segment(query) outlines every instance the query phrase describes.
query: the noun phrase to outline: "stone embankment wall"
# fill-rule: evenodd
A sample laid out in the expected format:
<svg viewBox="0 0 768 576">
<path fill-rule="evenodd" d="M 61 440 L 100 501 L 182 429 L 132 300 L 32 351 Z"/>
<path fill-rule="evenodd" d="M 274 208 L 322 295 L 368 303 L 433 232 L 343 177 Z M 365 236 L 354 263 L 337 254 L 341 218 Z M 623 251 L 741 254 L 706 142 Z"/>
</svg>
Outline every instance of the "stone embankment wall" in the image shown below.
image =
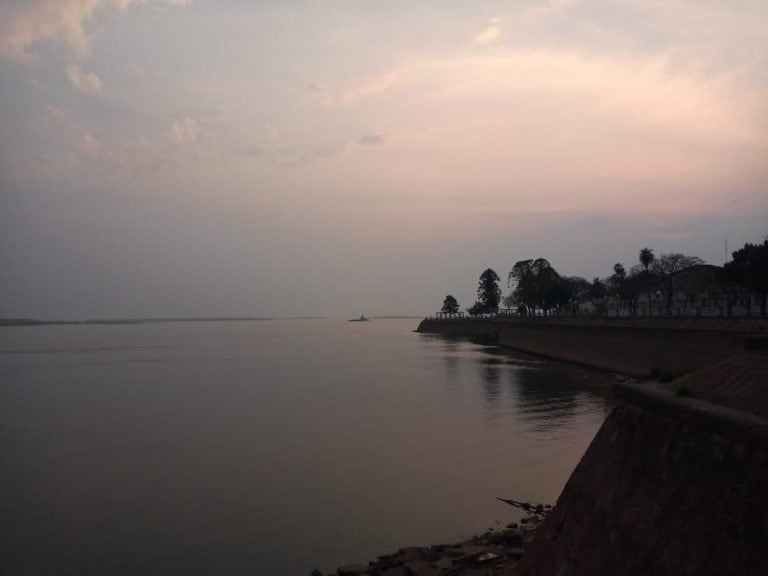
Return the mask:
<svg viewBox="0 0 768 576">
<path fill-rule="evenodd" d="M 666 373 L 688 373 L 713 364 L 737 353 L 743 349 L 744 340 L 751 335 L 765 333 L 768 323 L 759 319 L 727 320 L 698 318 L 686 319 L 597 319 L 571 318 L 497 318 L 499 319 L 423 320 L 418 328 L 419 332 L 465 335 L 488 335 L 502 346 L 627 374 L 647 376 L 653 366 Z"/>
<path fill-rule="evenodd" d="M 617 385 L 617 396 L 622 402 L 611 413 L 569 480 L 552 513 L 547 517 L 514 573 L 523 576 L 591 576 L 598 574 L 666 576 L 697 575 L 718 575 L 763 576 L 768 573 L 768 421 L 757 416 L 746 414 L 694 399 L 680 398 L 647 385 Z"/>
</svg>

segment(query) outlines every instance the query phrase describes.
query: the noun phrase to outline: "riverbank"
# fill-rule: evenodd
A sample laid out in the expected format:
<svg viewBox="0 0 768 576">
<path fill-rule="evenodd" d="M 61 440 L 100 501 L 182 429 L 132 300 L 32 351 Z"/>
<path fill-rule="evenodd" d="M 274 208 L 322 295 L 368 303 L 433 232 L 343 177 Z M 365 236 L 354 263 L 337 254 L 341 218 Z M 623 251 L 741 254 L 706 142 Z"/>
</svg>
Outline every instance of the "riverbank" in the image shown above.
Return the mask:
<svg viewBox="0 0 768 576">
<path fill-rule="evenodd" d="M 704 361 L 698 371 L 669 383 L 619 383 L 616 387 L 618 402 L 574 471 L 551 514 L 531 528 L 508 527 L 509 534 L 487 534 L 452 546 L 406 549 L 363 566 L 342 567 L 335 573 L 340 576 L 435 576 L 439 575 L 530 576 L 589 576 L 599 573 L 674 576 L 681 574 L 745 574 L 757 576 L 768 573 L 768 491 L 768 395 L 765 388 L 768 375 L 768 350 L 764 329 L 749 334 L 733 329 L 741 345 L 733 355 L 728 344 L 714 360 Z M 442 333 L 490 336 L 498 344 L 504 327 L 472 320 L 461 330 Z M 682 337 L 682 347 L 689 346 L 698 339 Z M 409 560 L 413 550 L 418 550 L 418 560 Z M 495 537 L 501 544 L 497 554 Z"/>
<path fill-rule="evenodd" d="M 460 542 L 427 546 L 417 546 L 402 548 L 392 554 L 382 555 L 366 564 L 357 564 L 342 566 L 335 571 L 328 573 L 328 576 L 501 576 L 510 574 L 522 557 L 525 549 L 532 541 L 536 531 L 551 508 L 542 506 L 535 507 L 529 504 L 523 504 L 529 511 L 519 522 L 509 524 L 503 529 L 489 529 L 484 533 Z M 313 570 L 310 576 L 327 576 L 319 570 Z"/>
<path fill-rule="evenodd" d="M 479 337 L 486 342 L 548 358 L 563 360 L 577 364 L 646 379 L 651 373 L 673 375 L 690 373 L 715 364 L 742 351 L 745 340 L 768 331 L 768 320 L 759 318 L 745 319 L 675 318 L 576 318 L 499 317 L 486 319 L 423 320 L 418 327 L 418 332 Z"/>
<path fill-rule="evenodd" d="M 491 531 L 461 543 L 423 548 L 405 548 L 364 565 L 340 567 L 336 576 L 550 576 L 554 573 L 569 576 L 590 576 L 601 573 L 676 576 L 683 574 L 741 574 L 756 576 L 768 573 L 768 444 L 768 397 L 765 392 L 765 377 L 768 373 L 768 353 L 762 344 L 722 363 L 680 380 L 688 391 L 682 396 L 679 388 L 651 383 L 617 384 L 616 391 L 619 402 L 594 439 L 550 513 L 497 532 Z M 728 395 L 730 407 L 711 401 L 724 392 Z"/>
<path fill-rule="evenodd" d="M 648 384 L 617 385 L 618 405 L 606 420 L 562 492 L 552 513 L 544 522 L 514 573 L 520 576 L 548 576 L 555 573 L 570 576 L 591 576 L 595 574 L 651 574 L 662 576 L 689 574 L 762 576 L 768 572 L 768 442 L 768 420 L 755 414 L 764 412 L 765 380 L 739 378 L 739 402 L 744 406 L 755 406 L 754 410 L 735 410 L 695 396 L 713 393 L 711 373 L 700 379 L 694 374 L 687 381 L 687 394 Z M 768 355 L 750 354 L 745 376 L 765 374 L 768 369 Z"/>
</svg>

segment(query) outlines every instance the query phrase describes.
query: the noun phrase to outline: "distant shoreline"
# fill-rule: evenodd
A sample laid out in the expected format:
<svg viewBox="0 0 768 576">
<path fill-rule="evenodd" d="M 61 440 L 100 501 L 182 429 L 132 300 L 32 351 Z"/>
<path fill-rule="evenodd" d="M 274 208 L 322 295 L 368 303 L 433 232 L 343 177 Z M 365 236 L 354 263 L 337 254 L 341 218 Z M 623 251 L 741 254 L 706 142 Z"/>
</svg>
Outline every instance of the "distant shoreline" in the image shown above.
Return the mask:
<svg viewBox="0 0 768 576">
<path fill-rule="evenodd" d="M 109 325 L 132 324 L 167 323 L 200 322 L 240 322 L 286 320 L 323 320 L 328 318 L 324 316 L 294 316 L 292 317 L 210 317 L 188 318 L 148 318 L 126 319 L 97 319 L 75 320 L 48 320 L 17 318 L 0 318 L 0 327 L 7 326 L 34 326 L 57 325 Z"/>
</svg>

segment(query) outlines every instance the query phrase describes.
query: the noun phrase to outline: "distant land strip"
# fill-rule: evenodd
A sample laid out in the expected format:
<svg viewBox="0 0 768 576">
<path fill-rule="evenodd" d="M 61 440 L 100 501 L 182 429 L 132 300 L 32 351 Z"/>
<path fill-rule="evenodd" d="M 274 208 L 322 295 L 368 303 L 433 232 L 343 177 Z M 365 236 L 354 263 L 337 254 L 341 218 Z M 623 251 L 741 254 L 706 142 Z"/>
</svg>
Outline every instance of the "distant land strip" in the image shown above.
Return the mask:
<svg viewBox="0 0 768 576">
<path fill-rule="evenodd" d="M 324 316 L 292 316 L 288 317 L 211 317 L 177 318 L 147 318 L 125 319 L 97 319 L 75 320 L 48 320 L 17 318 L 0 318 L 0 326 L 31 326 L 54 325 L 90 325 L 135 324 L 162 323 L 199 322 L 238 322 L 284 320 L 317 320 L 328 319 Z"/>
</svg>

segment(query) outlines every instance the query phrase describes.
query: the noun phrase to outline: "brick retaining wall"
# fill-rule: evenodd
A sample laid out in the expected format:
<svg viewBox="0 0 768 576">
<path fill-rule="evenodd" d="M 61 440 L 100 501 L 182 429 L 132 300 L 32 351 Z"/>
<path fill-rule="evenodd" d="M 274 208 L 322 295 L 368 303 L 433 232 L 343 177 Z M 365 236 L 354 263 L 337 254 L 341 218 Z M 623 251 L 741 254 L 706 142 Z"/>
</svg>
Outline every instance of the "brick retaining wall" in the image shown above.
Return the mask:
<svg viewBox="0 0 768 576">
<path fill-rule="evenodd" d="M 766 333 L 766 322 L 758 320 L 721 321 L 716 319 L 578 319 L 517 318 L 503 319 L 423 320 L 418 330 L 424 332 L 464 335 L 489 334 L 502 346 L 627 374 L 647 376 L 653 366 L 665 372 L 688 373 L 718 362 L 742 350 L 746 338 L 752 335 Z"/>
<path fill-rule="evenodd" d="M 768 573 L 768 421 L 696 400 L 680 398 L 639 385 L 617 386 L 617 397 L 624 400 L 608 417 L 568 482 L 555 507 L 526 552 L 515 574 L 522 576 L 592 576 L 596 574 L 665 576 L 738 574 L 742 576 L 762 576 Z"/>
</svg>

